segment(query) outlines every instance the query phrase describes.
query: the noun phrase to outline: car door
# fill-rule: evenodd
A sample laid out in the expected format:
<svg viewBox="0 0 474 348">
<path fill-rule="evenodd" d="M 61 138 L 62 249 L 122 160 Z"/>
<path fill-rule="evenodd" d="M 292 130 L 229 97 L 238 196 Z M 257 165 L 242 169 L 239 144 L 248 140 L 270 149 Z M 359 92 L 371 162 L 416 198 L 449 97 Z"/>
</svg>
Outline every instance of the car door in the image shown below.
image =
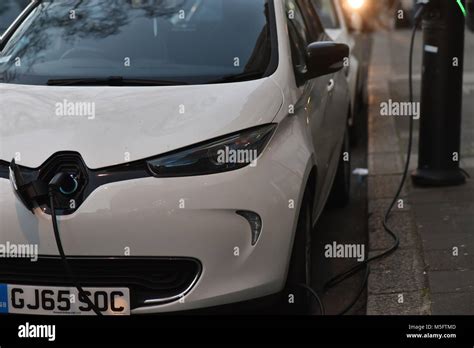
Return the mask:
<svg viewBox="0 0 474 348">
<path fill-rule="evenodd" d="M 331 139 L 332 133 L 329 128 L 331 123 L 330 116 L 326 111 L 329 96 L 331 87 L 330 82 L 332 77 L 328 76 L 323 76 L 306 81 L 299 86 L 301 94 L 300 102 L 305 104 L 304 110 L 312 138 L 317 164 L 317 186 L 315 194 L 318 196 L 322 193 L 323 187 L 326 187 L 327 173 L 330 157 L 330 152 L 333 141 Z M 309 12 L 311 8 L 308 0 L 286 0 L 287 13 L 290 14 L 288 24 L 289 33 L 292 50 L 293 62 L 296 74 L 303 72 L 306 67 L 306 48 L 312 42 L 324 40 L 325 36 L 323 31 L 319 29 L 320 25 L 319 20 L 314 13 Z M 317 207 L 315 207 L 314 215 L 317 213 Z"/>
<path fill-rule="evenodd" d="M 353 119 L 355 108 L 358 102 L 359 62 L 353 53 L 355 46 L 355 41 L 352 35 L 349 33 L 341 4 L 339 0 L 311 0 L 316 9 L 327 34 L 334 42 L 343 43 L 349 46 L 350 50 L 349 64 L 346 64 L 343 70 L 349 87 L 352 108 L 351 113 L 351 117 L 349 120 L 350 125 L 353 125 L 354 120 Z"/>
<path fill-rule="evenodd" d="M 342 70 L 338 72 L 324 76 L 325 82 L 326 104 L 323 118 L 324 124 L 325 154 L 325 175 L 323 184 L 320 188 L 319 197 L 320 206 L 315 207 L 316 212 L 323 207 L 325 197 L 329 194 L 338 165 L 341 153 L 341 147 L 347 122 L 347 117 L 349 104 L 347 97 L 347 86 L 344 71 Z M 313 30 L 319 41 L 331 41 L 331 38 L 328 36 L 315 8 L 311 1 L 304 1 L 308 6 L 306 11 L 304 12 L 307 17 L 309 22 L 313 24 Z M 338 17 L 333 14 L 333 19 Z"/>
<path fill-rule="evenodd" d="M 352 67 L 352 56 L 347 58 L 351 61 L 344 69 L 328 76 L 329 78 L 328 93 L 326 109 L 328 124 L 328 143 L 329 147 L 328 170 L 328 177 L 326 181 L 327 186 L 323 190 L 331 189 L 332 179 L 336 172 L 340 157 L 340 150 L 346 128 L 349 109 L 348 89 L 346 80 L 350 79 Z M 326 24 L 327 28 L 323 25 L 322 30 L 326 32 L 325 39 L 347 44 L 350 48 L 350 44 L 351 39 L 344 25 L 341 15 L 338 0 L 311 0 L 312 9 L 316 11 L 316 16 L 322 17 L 322 23 Z"/>
</svg>

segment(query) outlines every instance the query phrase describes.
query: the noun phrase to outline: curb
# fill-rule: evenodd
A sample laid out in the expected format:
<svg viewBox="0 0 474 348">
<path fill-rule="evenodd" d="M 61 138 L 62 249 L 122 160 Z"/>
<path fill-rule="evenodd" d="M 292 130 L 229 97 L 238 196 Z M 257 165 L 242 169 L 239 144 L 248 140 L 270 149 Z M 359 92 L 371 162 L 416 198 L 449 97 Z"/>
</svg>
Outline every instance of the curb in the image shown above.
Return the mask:
<svg viewBox="0 0 474 348">
<path fill-rule="evenodd" d="M 389 83 L 391 62 L 389 42 L 390 33 L 375 33 L 371 62 L 368 79 L 369 108 L 368 119 L 368 165 L 369 169 L 368 186 L 369 214 L 369 256 L 376 255 L 393 245 L 393 240 L 384 229 L 382 223 L 385 212 L 391 202 L 400 182 L 404 164 L 400 144 L 393 117 L 380 116 L 380 103 L 390 99 Z M 408 181 L 401 193 L 401 204 L 393 209 L 389 224 L 400 239 L 400 248 L 389 256 L 370 264 L 370 273 L 368 282 L 367 315 L 424 315 L 431 314 L 431 301 L 421 239 L 418 233 L 413 213 L 406 199 L 410 189 Z"/>
</svg>

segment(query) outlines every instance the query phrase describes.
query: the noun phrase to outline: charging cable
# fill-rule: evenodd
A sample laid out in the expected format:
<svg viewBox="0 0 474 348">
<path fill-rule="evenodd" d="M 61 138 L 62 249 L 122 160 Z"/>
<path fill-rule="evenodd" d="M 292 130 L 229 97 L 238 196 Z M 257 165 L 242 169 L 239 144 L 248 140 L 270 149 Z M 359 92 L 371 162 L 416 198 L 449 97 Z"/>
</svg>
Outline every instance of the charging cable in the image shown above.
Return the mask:
<svg viewBox="0 0 474 348">
<path fill-rule="evenodd" d="M 323 302 L 315 290 L 311 287 L 306 284 L 302 283 L 301 283 L 297 285 L 303 288 L 307 291 L 315 298 L 320 310 L 320 315 L 325 315 L 325 307 Z"/>
<path fill-rule="evenodd" d="M 103 316 L 101 312 L 97 307 L 91 300 L 77 280 L 66 256 L 63 248 L 58 226 L 55 204 L 55 194 L 60 192 L 62 186 L 70 176 L 68 173 L 60 172 L 54 176 L 48 185 L 48 194 L 50 203 L 51 215 L 55 239 L 60 256 L 66 272 L 73 283 L 79 294 L 79 298 L 85 301 L 94 312 L 98 316 Z"/>
<path fill-rule="evenodd" d="M 401 180 L 396 193 L 389 207 L 385 213 L 383 223 L 384 229 L 394 241 L 392 246 L 379 254 L 368 258 L 363 262 L 339 274 L 332 278 L 324 285 L 323 290 L 325 292 L 349 278 L 365 267 L 366 271 L 363 283 L 355 299 L 337 315 L 344 315 L 355 305 L 363 292 L 367 283 L 370 272 L 370 263 L 376 260 L 384 258 L 390 255 L 398 249 L 400 242 L 399 238 L 396 233 L 392 230 L 388 224 L 392 211 L 398 200 L 407 178 L 409 169 L 413 144 L 413 140 L 414 120 L 412 115 L 409 122 L 409 137 L 407 151 L 407 156 L 404 169 Z M 428 1 L 422 1 L 418 3 L 420 6 L 415 15 L 413 28 L 410 42 L 409 63 L 409 99 L 412 104 L 413 102 L 413 57 L 414 45 L 416 34 Z"/>
</svg>

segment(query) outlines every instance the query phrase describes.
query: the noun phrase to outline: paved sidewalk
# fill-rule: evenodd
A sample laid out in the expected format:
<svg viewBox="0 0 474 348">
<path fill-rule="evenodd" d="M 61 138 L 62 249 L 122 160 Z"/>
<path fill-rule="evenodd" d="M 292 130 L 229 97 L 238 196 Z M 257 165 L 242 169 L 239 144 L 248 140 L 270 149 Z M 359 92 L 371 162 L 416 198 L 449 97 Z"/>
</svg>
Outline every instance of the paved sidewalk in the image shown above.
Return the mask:
<svg viewBox="0 0 474 348">
<path fill-rule="evenodd" d="M 369 278 L 367 314 L 474 314 L 474 181 L 469 180 L 467 185 L 447 188 L 415 188 L 409 178 L 402 193 L 402 204 L 395 208 L 389 223 L 400 238 L 400 248 L 392 255 L 371 265 L 371 273 Z M 370 254 L 374 255 L 391 246 L 393 242 L 382 226 L 383 215 L 398 187 L 401 177 L 406 152 L 408 119 L 404 117 L 389 117 L 380 115 L 380 103 L 392 99 L 398 101 L 408 101 L 408 77 L 407 72 L 409 32 L 375 33 L 371 65 L 369 71 L 369 179 L 368 183 L 369 197 L 369 234 Z M 462 153 L 466 155 L 461 163 L 474 178 L 474 146 L 474 130 L 471 104 L 474 100 L 469 87 L 470 79 L 465 79 L 465 99 L 463 128 Z M 415 57 L 415 100 L 418 100 L 420 57 L 419 52 Z M 467 36 L 467 56 L 474 47 L 473 36 Z M 417 154 L 417 131 L 415 131 L 415 145 L 412 153 Z M 416 167 L 417 160 L 415 155 L 411 168 Z M 471 66 L 467 65 L 466 70 L 469 75 Z"/>
</svg>

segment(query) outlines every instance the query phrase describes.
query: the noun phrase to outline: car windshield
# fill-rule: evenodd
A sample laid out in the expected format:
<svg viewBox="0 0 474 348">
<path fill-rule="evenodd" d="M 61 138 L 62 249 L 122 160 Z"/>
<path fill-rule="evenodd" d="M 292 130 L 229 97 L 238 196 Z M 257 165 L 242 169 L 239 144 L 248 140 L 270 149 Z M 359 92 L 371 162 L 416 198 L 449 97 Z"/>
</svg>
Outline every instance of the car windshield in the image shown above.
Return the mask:
<svg viewBox="0 0 474 348">
<path fill-rule="evenodd" d="M 29 2 L 29 0 L 0 0 L 0 37 L 27 5 Z"/>
<path fill-rule="evenodd" d="M 140 81 L 163 81 L 167 84 L 195 84 L 260 78 L 271 73 L 272 45 L 268 0 L 50 0 L 39 3 L 7 42 L 0 54 L 0 83 L 33 84 L 37 85 L 54 84 L 72 85 L 81 83 L 80 79 L 87 79 L 87 84 L 106 84 L 111 81 L 115 84 L 133 80 L 133 85 L 141 85 Z"/>
</svg>

